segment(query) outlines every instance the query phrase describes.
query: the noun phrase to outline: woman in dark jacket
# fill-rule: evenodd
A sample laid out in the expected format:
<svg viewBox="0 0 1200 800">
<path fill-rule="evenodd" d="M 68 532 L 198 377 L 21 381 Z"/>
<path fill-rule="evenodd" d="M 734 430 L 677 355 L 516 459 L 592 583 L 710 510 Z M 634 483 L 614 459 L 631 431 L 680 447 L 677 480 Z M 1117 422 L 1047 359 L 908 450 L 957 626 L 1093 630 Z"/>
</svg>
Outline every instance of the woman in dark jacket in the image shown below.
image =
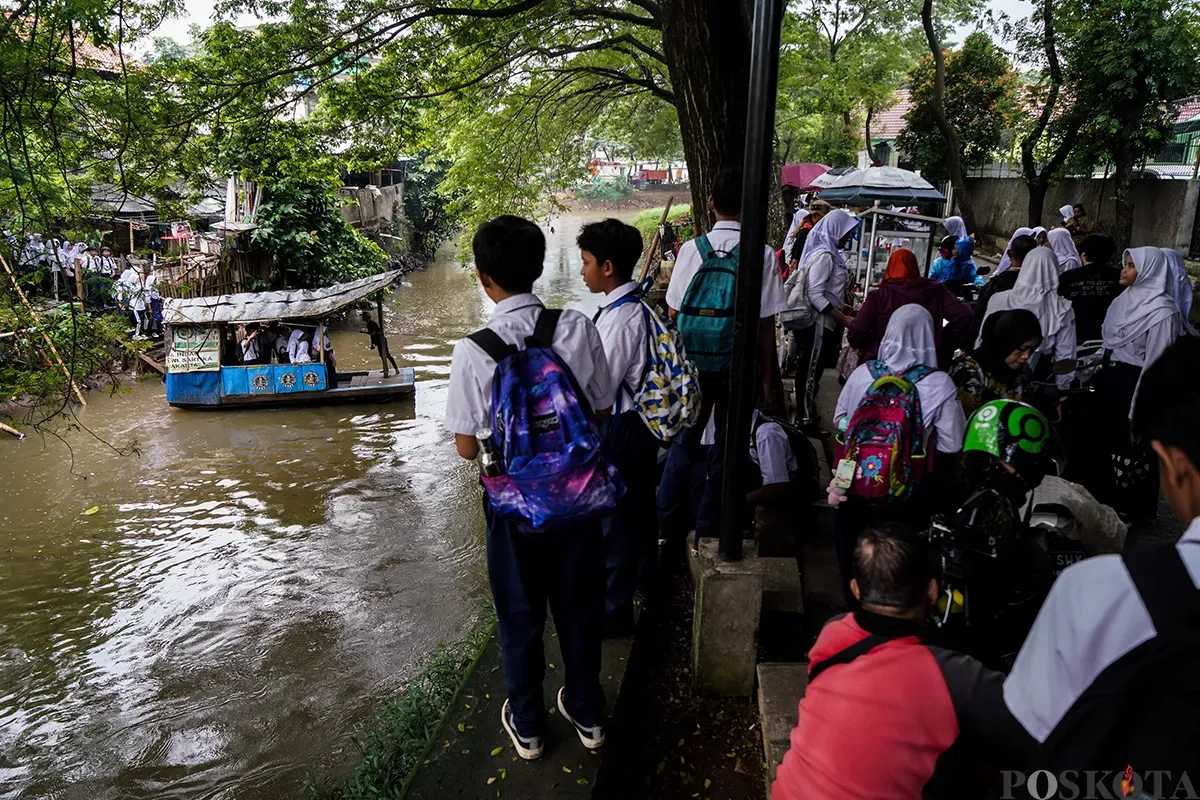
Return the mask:
<svg viewBox="0 0 1200 800">
<path fill-rule="evenodd" d="M 971 322 L 972 310 L 940 282 L 921 277 L 915 254 L 909 249 L 899 249 L 892 253 L 879 287 L 869 292 L 848 330 L 848 344 L 859 352 L 861 362 L 877 358 L 879 345 L 893 312 L 908 304 L 917 304 L 928 310 L 934 321 L 934 333 L 940 368 L 949 366 L 950 357 L 961 334 L 966 332 Z"/>
</svg>

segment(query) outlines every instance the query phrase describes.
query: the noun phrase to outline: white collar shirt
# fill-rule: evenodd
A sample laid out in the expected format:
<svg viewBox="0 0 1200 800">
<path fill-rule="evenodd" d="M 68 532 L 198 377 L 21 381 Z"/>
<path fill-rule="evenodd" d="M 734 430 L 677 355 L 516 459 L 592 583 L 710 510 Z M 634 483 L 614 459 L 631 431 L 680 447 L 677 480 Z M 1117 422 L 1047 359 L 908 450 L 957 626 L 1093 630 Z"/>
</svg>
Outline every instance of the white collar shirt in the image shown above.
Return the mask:
<svg viewBox="0 0 1200 800">
<path fill-rule="evenodd" d="M 839 310 L 843 310 L 845 290 L 848 280 L 848 270 L 837 262 L 832 254 L 824 250 L 811 257 L 803 267 L 808 270 L 807 297 L 816 309 L 823 312 L 831 308 Z M 819 318 L 823 326 L 829 330 L 835 329 L 838 323 L 830 314 L 822 313 Z"/>
<path fill-rule="evenodd" d="M 1154 625 L 1120 555 L 1092 556 L 1067 568 L 1056 580 L 1032 627 L 1004 684 L 1003 697 L 1010 712 L 1039 743 L 1043 743 L 1084 692 L 1105 669 L 1137 647 L 1157 635 Z M 1176 546 L 1193 583 L 1200 589 L 1200 518 L 1194 519 Z"/>
<path fill-rule="evenodd" d="M 493 426 L 491 402 L 493 378 L 497 364 L 476 343 L 465 337 L 455 344 L 452 358 L 450 382 L 445 414 L 445 426 L 451 433 L 473 436 L 479 431 Z M 599 332 L 590 319 L 576 310 L 563 310 L 555 330 L 552 347 L 573 374 L 579 387 L 594 411 L 611 409 L 616 392 Z M 523 349 L 527 337 L 533 334 L 537 318 L 545 306 L 536 295 L 529 293 L 509 297 L 499 302 L 486 326 L 507 343 Z"/>
<path fill-rule="evenodd" d="M 749 450 L 751 461 L 759 468 L 763 485 L 769 485 L 789 482 L 791 474 L 797 470 L 797 462 L 786 433 L 780 424 L 769 420 L 758 425 L 760 413 L 756 408 L 751 415 L 751 429 L 752 433 Z M 711 414 L 701 440 L 702 445 L 711 446 L 715 444 L 715 417 Z"/>
<path fill-rule="evenodd" d="M 668 286 L 666 297 L 667 304 L 672 309 L 678 310 L 682 307 L 689 285 L 703 264 L 695 240 L 691 240 L 681 245 Z M 767 318 L 779 313 L 787 308 L 781 276 L 776 267 L 775 253 L 769 247 L 764 247 L 762 285 L 759 318 Z M 739 244 L 741 233 L 740 223 L 731 221 L 721 221 L 716 223 L 707 235 L 710 244 L 714 250 L 730 252 Z"/>
<path fill-rule="evenodd" d="M 632 407 L 631 395 L 639 389 L 646 366 L 648 351 L 647 334 L 642 303 L 636 298 L 617 304 L 621 300 L 629 296 L 637 287 L 636 281 L 629 281 L 606 295 L 595 318 L 595 323 L 604 347 L 612 383 L 616 390 L 613 414 L 619 414 Z"/>
</svg>

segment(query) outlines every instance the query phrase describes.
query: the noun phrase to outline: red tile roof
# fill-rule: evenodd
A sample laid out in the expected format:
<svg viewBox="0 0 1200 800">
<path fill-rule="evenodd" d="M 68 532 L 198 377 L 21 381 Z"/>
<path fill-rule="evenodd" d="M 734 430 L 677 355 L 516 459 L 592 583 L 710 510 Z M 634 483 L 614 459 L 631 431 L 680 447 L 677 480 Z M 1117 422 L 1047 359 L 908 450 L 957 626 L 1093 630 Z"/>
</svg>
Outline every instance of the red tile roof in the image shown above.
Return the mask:
<svg viewBox="0 0 1200 800">
<path fill-rule="evenodd" d="M 911 109 L 913 105 L 910 99 L 910 92 L 906 89 L 898 89 L 894 94 L 895 104 L 889 109 L 873 116 L 871 122 L 871 133 L 873 139 L 895 139 L 906 125 L 905 116 Z"/>
<path fill-rule="evenodd" d="M 1175 124 L 1183 123 L 1200 117 L 1200 95 L 1186 99 L 1180 106 L 1175 120 Z"/>
<path fill-rule="evenodd" d="M 114 73 L 121 73 L 123 69 L 135 65 L 137 61 L 127 49 L 124 53 L 124 68 L 122 64 L 122 54 L 115 48 L 97 46 L 81 37 L 76 40 L 75 47 L 76 57 L 80 65 L 102 71 Z"/>
</svg>

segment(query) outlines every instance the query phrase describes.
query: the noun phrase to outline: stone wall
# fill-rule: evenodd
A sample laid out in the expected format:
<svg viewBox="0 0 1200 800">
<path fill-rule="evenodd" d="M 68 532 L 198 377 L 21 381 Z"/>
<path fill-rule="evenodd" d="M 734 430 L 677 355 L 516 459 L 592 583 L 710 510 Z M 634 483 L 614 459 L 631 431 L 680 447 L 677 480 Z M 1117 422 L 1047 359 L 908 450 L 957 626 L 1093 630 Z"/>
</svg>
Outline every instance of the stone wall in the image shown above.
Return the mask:
<svg viewBox="0 0 1200 800">
<path fill-rule="evenodd" d="M 1175 248 L 1186 255 L 1191 248 L 1197 217 L 1197 200 L 1200 196 L 1200 182 L 1158 179 L 1135 180 L 1133 186 L 1134 215 L 1131 246 L 1150 245 Z M 1027 225 L 1028 193 L 1023 179 L 1010 178 L 967 179 L 967 188 L 974 202 L 980 233 L 1006 240 L 1016 228 Z M 1062 222 L 1057 210 L 1063 205 L 1081 203 L 1100 232 L 1115 227 L 1113 180 L 1071 179 L 1052 185 L 1048 190 L 1041 224 L 1048 228 Z"/>
<path fill-rule="evenodd" d="M 397 184 L 383 187 L 342 187 L 338 193 L 344 198 L 355 201 L 342 207 L 343 218 L 349 223 L 360 230 L 373 230 L 379 227 L 380 223 L 391 219 L 396 205 L 403 203 L 404 184 Z"/>
</svg>

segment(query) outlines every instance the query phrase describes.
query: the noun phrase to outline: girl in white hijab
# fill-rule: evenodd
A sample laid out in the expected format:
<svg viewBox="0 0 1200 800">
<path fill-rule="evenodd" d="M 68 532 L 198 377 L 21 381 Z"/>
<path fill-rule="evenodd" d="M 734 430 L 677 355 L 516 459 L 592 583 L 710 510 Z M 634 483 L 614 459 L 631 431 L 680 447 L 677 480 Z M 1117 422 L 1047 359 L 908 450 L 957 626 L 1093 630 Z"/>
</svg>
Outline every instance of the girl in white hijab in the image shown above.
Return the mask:
<svg viewBox="0 0 1200 800">
<path fill-rule="evenodd" d="M 1068 204 L 1063 206 L 1059 209 L 1064 225 L 1074 218 L 1074 208 L 1072 204 Z"/>
<path fill-rule="evenodd" d="M 938 362 L 933 331 L 933 320 L 928 310 L 916 303 L 900 307 L 891 317 L 879 348 L 879 358 L 891 374 L 902 375 L 915 366 L 923 365 L 935 370 L 916 384 L 926 438 L 936 430 L 936 450 L 951 454 L 962 450 L 966 422 L 955 384 L 945 372 L 937 371 Z M 837 401 L 834 420 L 840 430 L 847 424 L 873 381 L 868 363 L 862 364 L 850 375 Z"/>
<path fill-rule="evenodd" d="M 1110 433 L 1111 485 L 1104 500 L 1117 510 L 1137 519 L 1149 519 L 1155 516 L 1158 503 L 1158 460 L 1145 440 L 1133 440 L 1128 422 L 1132 415 L 1142 374 L 1181 333 L 1181 314 L 1171 293 L 1172 273 L 1164 252 L 1157 247 L 1140 247 L 1124 251 L 1120 282 L 1126 289 L 1111 303 L 1102 327 L 1104 347 L 1110 358 L 1100 377 L 1100 399 L 1103 404 Z"/>
<path fill-rule="evenodd" d="M 1182 324 L 1186 332 L 1193 336 L 1200 336 L 1199 332 L 1192 326 L 1189 319 L 1193 300 L 1193 287 L 1182 257 L 1177 251 L 1169 248 L 1160 248 L 1164 255 L 1171 270 L 1172 280 L 1170 284 L 1171 293 L 1180 311 Z"/>
<path fill-rule="evenodd" d="M 842 209 L 836 209 L 823 216 L 809 233 L 801 257 L 799 270 L 807 272 L 807 300 L 819 313 L 817 322 L 810 328 L 794 332 L 793 352 L 797 354 L 797 381 L 803 376 L 803 391 L 798 393 L 798 416 L 801 425 L 811 428 L 817 424 L 816 397 L 822 370 L 835 363 L 842 339 L 838 326 L 850 324 L 851 318 L 843 312 L 845 290 L 848 282 L 848 271 L 842 246 L 851 238 L 860 221 Z"/>
<path fill-rule="evenodd" d="M 1047 243 L 1047 236 L 1048 232 L 1047 229 L 1041 226 L 1034 226 L 1030 232 L 1038 246 L 1045 246 Z"/>
<path fill-rule="evenodd" d="M 1067 271 L 1082 266 L 1080 257 L 1070 232 L 1064 228 L 1057 228 L 1047 232 L 1047 244 L 1054 252 L 1058 259 L 1060 274 Z"/>
<path fill-rule="evenodd" d="M 1025 257 L 1013 289 L 997 293 L 990 298 L 984 319 L 1000 311 L 1023 308 L 1033 312 L 1038 319 L 1044 339 L 1036 352 L 1042 354 L 1050 354 L 1055 362 L 1076 359 L 1076 345 L 1075 313 L 1071 302 L 1058 295 L 1059 269 L 1056 256 L 1050 248 L 1036 248 Z M 1061 389 L 1069 388 L 1074 372 L 1056 377 L 1056 382 Z M 979 347 L 982 338 L 978 338 L 974 347 Z"/>
<path fill-rule="evenodd" d="M 948 234 L 953 237 L 956 241 L 968 235 L 965 224 L 961 217 L 957 216 L 953 216 L 945 219 L 943 224 Z"/>
<path fill-rule="evenodd" d="M 1023 235 L 1034 235 L 1035 230 L 1028 227 L 1020 227 L 1012 234 L 999 263 L 992 276 L 1005 271 L 1011 267 L 1011 261 L 1009 252 L 1015 239 Z"/>
</svg>

